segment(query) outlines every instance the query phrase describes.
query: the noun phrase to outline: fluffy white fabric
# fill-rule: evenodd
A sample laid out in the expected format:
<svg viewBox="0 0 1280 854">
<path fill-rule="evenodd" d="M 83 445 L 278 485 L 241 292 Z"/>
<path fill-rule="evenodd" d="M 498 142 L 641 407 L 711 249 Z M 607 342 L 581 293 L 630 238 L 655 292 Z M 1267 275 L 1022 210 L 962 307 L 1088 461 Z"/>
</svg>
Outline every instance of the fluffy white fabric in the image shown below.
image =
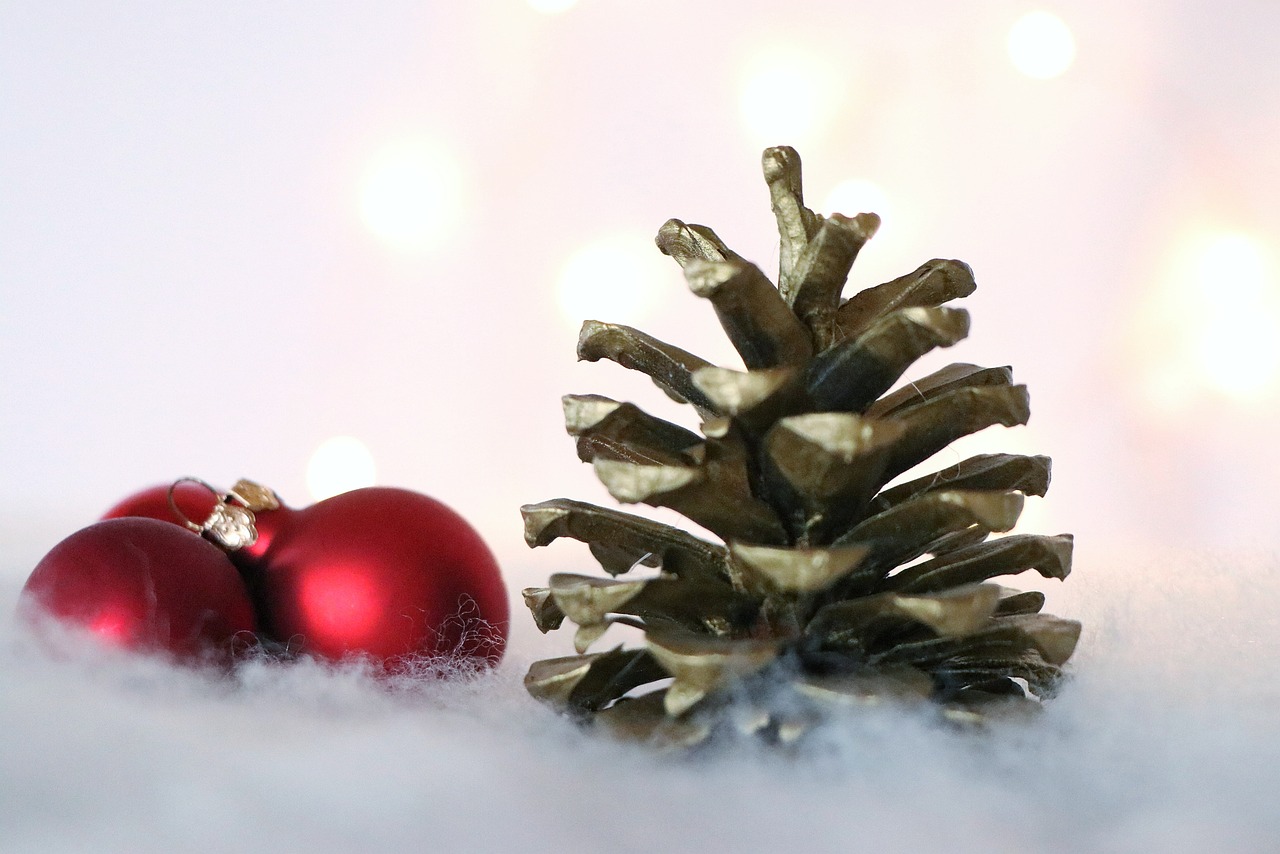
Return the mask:
<svg viewBox="0 0 1280 854">
<path fill-rule="evenodd" d="M 962 852 L 1043 851 L 1136 852 L 1275 851 L 1280 835 L 1280 685 L 1277 565 L 1269 558 L 1230 563 L 1184 556 L 1119 562 L 1096 560 L 1052 592 L 1050 610 L 1086 621 L 1072 681 L 1037 720 L 966 733 L 939 727 L 923 716 L 894 709 L 866 710 L 826 727 L 802 755 L 787 758 L 756 747 L 713 757 L 681 759 L 604 741 L 559 719 L 525 695 L 519 680 L 533 658 L 568 652 L 569 637 L 540 637 L 518 611 L 510 654 L 499 671 L 479 679 L 384 685 L 359 672 L 313 664 L 247 666 L 234 677 L 221 677 L 75 645 L 54 657 L 19 627 L 11 615 L 18 588 L 9 582 L 0 597 L 0 845 L 5 852 L 362 852 L 933 851 Z"/>
</svg>

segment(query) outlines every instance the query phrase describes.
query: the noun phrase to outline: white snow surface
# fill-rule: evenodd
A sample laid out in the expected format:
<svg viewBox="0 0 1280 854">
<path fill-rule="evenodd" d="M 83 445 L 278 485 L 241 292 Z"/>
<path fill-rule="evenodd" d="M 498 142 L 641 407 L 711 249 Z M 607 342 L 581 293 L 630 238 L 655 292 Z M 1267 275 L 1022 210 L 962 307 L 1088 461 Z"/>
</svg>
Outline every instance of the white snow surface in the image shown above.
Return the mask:
<svg viewBox="0 0 1280 854">
<path fill-rule="evenodd" d="M 866 708 L 824 727 L 798 756 L 749 745 L 691 759 L 608 741 L 559 718 L 524 694 L 520 679 L 532 659 L 571 653 L 567 631 L 541 637 L 518 610 L 508 658 L 494 673 L 471 679 L 382 682 L 359 670 L 304 662 L 285 666 L 255 663 L 222 675 L 74 644 L 52 651 L 12 618 L 17 585 L 0 590 L 0 852 L 27 852 L 731 852 L 1272 852 L 1280 850 L 1280 636 L 1278 560 L 1148 556 L 1137 561 L 1091 566 L 1051 589 L 1049 611 L 1084 620 L 1085 632 L 1065 689 L 1030 723 L 1001 723 L 981 732 L 940 727 L 933 717 L 897 708 Z"/>
</svg>

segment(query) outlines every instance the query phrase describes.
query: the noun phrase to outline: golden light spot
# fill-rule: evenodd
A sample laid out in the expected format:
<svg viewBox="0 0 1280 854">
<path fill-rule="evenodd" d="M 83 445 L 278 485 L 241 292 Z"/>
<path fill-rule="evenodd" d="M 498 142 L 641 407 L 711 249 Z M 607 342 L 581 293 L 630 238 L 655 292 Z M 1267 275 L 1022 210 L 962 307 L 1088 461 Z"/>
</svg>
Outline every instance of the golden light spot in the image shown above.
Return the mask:
<svg viewBox="0 0 1280 854">
<path fill-rule="evenodd" d="M 567 11 L 577 5 L 577 0 L 526 0 L 529 6 L 535 11 L 546 14 L 559 14 Z"/>
<path fill-rule="evenodd" d="M 739 109 L 744 124 L 757 142 L 766 145 L 785 145 L 802 146 L 815 135 L 829 116 L 840 93 L 835 83 L 835 76 L 809 52 L 790 49 L 776 49 L 758 55 L 749 62 L 744 72 L 739 93 Z"/>
<path fill-rule="evenodd" d="M 652 237 L 634 233 L 618 233 L 605 236 L 579 248 L 565 261 L 557 280 L 557 299 L 562 315 L 575 328 L 587 319 L 629 323 L 642 320 L 653 310 L 659 299 L 656 284 L 670 274 L 671 261 L 661 256 L 654 246 Z"/>
<path fill-rule="evenodd" d="M 1015 68 L 1024 75 L 1037 79 L 1050 79 L 1061 75 L 1070 67 L 1074 60 L 1076 52 L 1075 40 L 1071 30 L 1062 19 L 1046 11 L 1032 11 L 1022 16 L 1010 29 L 1006 43 L 1009 56 Z"/>
<path fill-rule="evenodd" d="M 1192 342 L 1194 357 L 1202 377 L 1207 384 L 1230 397 L 1243 400 L 1257 399 L 1273 391 L 1280 376 L 1280 296 L 1275 279 L 1269 273 L 1265 250 L 1257 240 L 1243 234 L 1229 233 L 1213 236 L 1197 249 L 1193 280 L 1196 291 L 1189 307 L 1194 306 L 1200 320 L 1188 325 L 1199 329 Z"/>
<path fill-rule="evenodd" d="M 391 146 L 379 153 L 368 166 L 360 188 L 359 207 L 362 220 L 371 233 L 384 243 L 400 251 L 420 251 L 435 249 L 456 231 L 462 199 L 462 181 L 460 168 L 455 159 L 436 147 L 424 142 L 412 142 Z"/>
<path fill-rule="evenodd" d="M 322 442 L 312 454 L 307 467 L 306 478 L 309 492 L 314 500 L 318 501 L 351 490 L 373 485 L 376 479 L 376 466 L 371 452 L 360 440 L 349 436 L 337 436 Z"/>
<path fill-rule="evenodd" d="M 821 210 L 823 214 L 839 213 L 850 217 L 862 212 L 877 213 L 882 221 L 882 229 L 885 221 L 892 220 L 892 210 L 887 196 L 881 187 L 872 181 L 861 179 L 849 179 L 837 184 L 825 197 Z"/>
<path fill-rule="evenodd" d="M 1140 321 L 1139 356 L 1145 363 L 1145 392 L 1149 403 L 1160 410 L 1174 411 L 1193 405 L 1207 392 L 1245 403 L 1255 403 L 1280 391 L 1280 286 L 1268 248 L 1255 237 L 1237 232 L 1208 231 L 1183 240 L 1170 259 L 1168 269 Z"/>
</svg>

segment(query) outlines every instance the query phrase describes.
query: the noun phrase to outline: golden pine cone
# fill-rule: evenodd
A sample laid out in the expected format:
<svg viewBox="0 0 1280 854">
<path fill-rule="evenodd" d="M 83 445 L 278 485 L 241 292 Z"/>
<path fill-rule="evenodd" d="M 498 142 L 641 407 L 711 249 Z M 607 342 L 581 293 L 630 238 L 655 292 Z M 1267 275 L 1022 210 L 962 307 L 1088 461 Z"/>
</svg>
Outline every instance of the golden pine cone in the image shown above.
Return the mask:
<svg viewBox="0 0 1280 854">
<path fill-rule="evenodd" d="M 524 681 L 532 695 L 621 734 L 685 745 L 700 742 L 723 725 L 783 742 L 794 739 L 829 708 L 890 698 L 936 699 L 951 716 L 968 719 L 987 707 L 1032 704 L 1052 690 L 1077 642 L 1081 624 L 1040 613 L 1045 596 L 1008 590 L 988 580 L 1030 569 L 1059 580 L 1070 572 L 1072 536 L 1013 535 L 987 539 L 1014 528 L 1026 495 L 1043 495 L 1049 486 L 1050 460 L 1042 456 L 983 454 L 909 481 L 886 485 L 962 437 L 989 426 L 1025 424 L 1029 416 L 1028 394 L 1007 369 L 956 363 L 892 390 L 915 359 L 967 336 L 968 312 L 943 305 L 975 290 L 972 272 L 962 261 L 934 260 L 905 276 L 840 299 L 854 257 L 880 224 L 876 214 L 819 216 L 803 204 L 800 161 L 793 148 L 766 149 L 762 160 L 781 239 L 779 284 L 728 248 L 711 229 L 670 219 L 658 232 L 657 247 L 680 263 L 693 293 L 709 300 L 747 370 L 722 368 L 629 327 L 587 320 L 581 331 L 577 355 L 644 372 L 673 399 L 693 406 L 701 420 L 700 434 L 600 395 L 565 396 L 566 428 L 615 500 L 671 508 L 722 539 L 720 544 L 639 516 L 566 499 L 524 506 L 526 540 L 537 547 L 564 536 L 585 542 L 610 578 L 561 573 L 523 594 L 542 632 L 573 621 L 577 655 L 535 662 Z M 588 652 L 614 623 L 642 630 L 644 646 Z"/>
</svg>

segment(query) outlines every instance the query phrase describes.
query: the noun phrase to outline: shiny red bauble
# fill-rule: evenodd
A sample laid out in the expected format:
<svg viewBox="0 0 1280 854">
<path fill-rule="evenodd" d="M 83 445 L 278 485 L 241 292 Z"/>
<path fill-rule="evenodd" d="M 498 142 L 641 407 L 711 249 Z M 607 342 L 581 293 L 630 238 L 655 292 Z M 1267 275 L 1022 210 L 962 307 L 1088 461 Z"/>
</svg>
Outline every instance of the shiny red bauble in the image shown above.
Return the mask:
<svg viewBox="0 0 1280 854">
<path fill-rule="evenodd" d="M 505 649 L 509 616 L 505 586 L 494 557 L 479 535 L 462 517 L 442 503 L 419 493 L 389 487 L 370 487 L 343 493 L 294 512 L 276 529 L 253 577 L 265 629 L 277 640 L 309 653 L 332 659 L 365 655 L 392 670 L 420 655 L 495 664 Z"/>
<path fill-rule="evenodd" d="M 99 522 L 74 533 L 55 546 L 38 564 L 24 586 L 21 597 L 23 613 L 45 613 L 89 630 L 106 642 L 131 650 L 164 651 L 185 658 L 224 654 L 240 643 L 252 643 L 256 629 L 255 615 L 243 581 L 225 553 L 196 534 L 178 526 L 148 518 L 121 518 Z"/>
</svg>

